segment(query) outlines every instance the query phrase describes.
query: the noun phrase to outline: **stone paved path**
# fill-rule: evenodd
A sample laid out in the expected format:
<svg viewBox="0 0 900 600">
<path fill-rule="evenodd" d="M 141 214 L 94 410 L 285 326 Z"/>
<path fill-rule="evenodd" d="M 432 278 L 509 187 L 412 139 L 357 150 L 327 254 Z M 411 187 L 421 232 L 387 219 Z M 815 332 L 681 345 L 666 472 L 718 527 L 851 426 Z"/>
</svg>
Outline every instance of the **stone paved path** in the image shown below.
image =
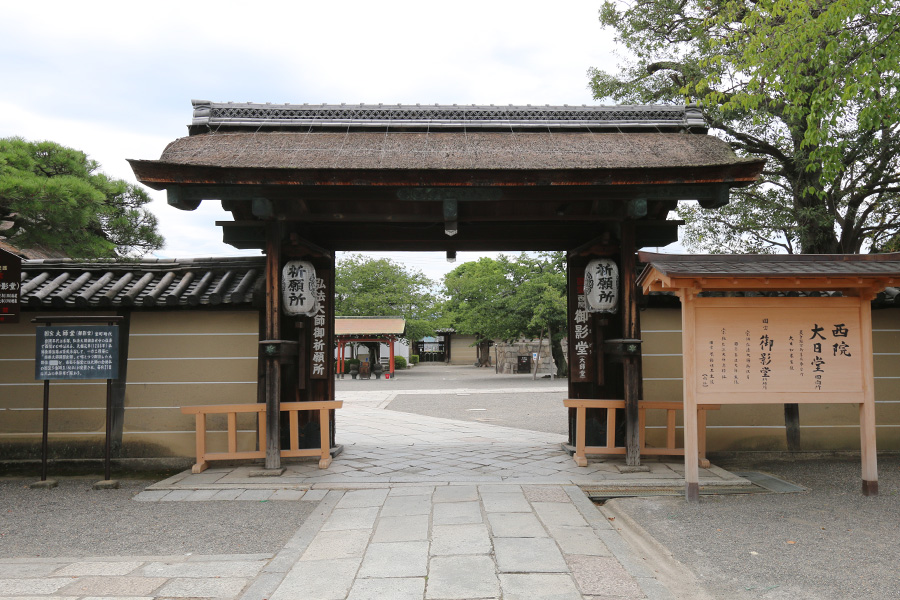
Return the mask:
<svg viewBox="0 0 900 600">
<path fill-rule="evenodd" d="M 184 473 L 150 486 L 134 498 L 146 502 L 318 502 L 315 510 L 278 553 L 257 555 L 23 558 L 0 560 L 0 599 L 211 598 L 234 600 L 419 600 L 518 599 L 659 600 L 675 598 L 654 575 L 656 567 L 643 561 L 622 538 L 607 516 L 587 498 L 578 485 L 684 485 L 680 462 L 651 462 L 646 473 L 622 473 L 619 461 L 592 460 L 588 468 L 578 468 L 560 447 L 564 436 L 381 410 L 394 392 L 351 393 L 338 415 L 341 441 L 345 448 L 328 470 L 318 470 L 314 462 L 292 462 L 280 477 L 250 477 L 261 467 L 212 468 L 201 474 Z M 715 467 L 701 471 L 703 485 L 736 485 L 744 480 Z"/>
<path fill-rule="evenodd" d="M 605 517 L 576 486 L 565 485 L 459 484 L 438 486 L 402 485 L 363 489 L 325 491 L 316 510 L 277 555 L 174 556 L 98 558 L 41 558 L 0 560 L 0 598 L 221 598 L 248 600 L 331 599 L 335 600 L 476 599 L 663 599 L 672 597 L 633 553 Z M 260 501 L 244 492 L 234 500 Z"/>
</svg>

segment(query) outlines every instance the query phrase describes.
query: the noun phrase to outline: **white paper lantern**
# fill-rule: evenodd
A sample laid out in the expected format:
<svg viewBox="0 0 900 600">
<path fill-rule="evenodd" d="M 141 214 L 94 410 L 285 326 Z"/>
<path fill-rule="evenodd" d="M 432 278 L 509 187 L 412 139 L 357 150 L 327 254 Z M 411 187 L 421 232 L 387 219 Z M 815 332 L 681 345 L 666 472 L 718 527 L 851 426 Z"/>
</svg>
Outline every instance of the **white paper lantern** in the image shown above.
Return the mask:
<svg viewBox="0 0 900 600">
<path fill-rule="evenodd" d="M 619 292 L 619 272 L 616 263 L 610 259 L 594 259 L 588 263 L 585 271 L 584 284 L 585 301 L 588 312 L 595 312 L 612 314 L 617 312 Z"/>
<path fill-rule="evenodd" d="M 285 314 L 295 316 L 303 315 L 308 316 L 315 314 L 317 308 L 316 291 L 316 271 L 310 262 L 293 260 L 286 263 L 283 268 L 281 281 L 282 297 L 282 309 Z"/>
</svg>

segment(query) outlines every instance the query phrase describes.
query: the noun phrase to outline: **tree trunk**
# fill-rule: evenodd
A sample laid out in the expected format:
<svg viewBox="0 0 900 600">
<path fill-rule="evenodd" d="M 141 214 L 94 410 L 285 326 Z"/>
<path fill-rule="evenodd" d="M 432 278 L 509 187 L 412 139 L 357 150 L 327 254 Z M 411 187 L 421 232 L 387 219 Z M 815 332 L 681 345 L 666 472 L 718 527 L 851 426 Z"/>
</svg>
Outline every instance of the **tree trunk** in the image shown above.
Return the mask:
<svg viewBox="0 0 900 600">
<path fill-rule="evenodd" d="M 568 375 L 568 367 L 562 347 L 561 340 L 561 335 L 557 334 L 557 333 L 552 325 L 548 325 L 548 336 L 550 340 L 551 353 L 557 370 L 557 377 L 562 378 L 566 378 Z"/>
<path fill-rule="evenodd" d="M 794 186 L 794 212 L 797 219 L 800 250 L 802 254 L 832 254 L 840 252 L 839 241 L 834 229 L 835 216 L 829 212 L 825 199 L 816 194 L 813 190 L 822 190 L 818 170 L 801 173 Z"/>
<path fill-rule="evenodd" d="M 478 344 L 478 354 L 477 367 L 491 367 L 490 344 L 490 340 L 486 339 L 480 341 Z"/>
</svg>

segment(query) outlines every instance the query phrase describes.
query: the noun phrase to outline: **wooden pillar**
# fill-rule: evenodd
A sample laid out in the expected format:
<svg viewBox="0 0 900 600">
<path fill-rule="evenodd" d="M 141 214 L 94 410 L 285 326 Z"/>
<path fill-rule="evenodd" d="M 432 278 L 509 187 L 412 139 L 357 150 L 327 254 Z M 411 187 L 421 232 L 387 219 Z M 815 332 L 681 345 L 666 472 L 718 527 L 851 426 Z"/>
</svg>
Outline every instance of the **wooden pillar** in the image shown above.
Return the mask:
<svg viewBox="0 0 900 600">
<path fill-rule="evenodd" d="M 620 263 L 621 306 L 622 315 L 623 339 L 638 339 L 640 334 L 638 302 L 638 292 L 636 286 L 636 267 L 634 222 L 625 220 L 622 225 L 622 237 Z M 640 466 L 640 436 L 638 404 L 641 384 L 640 356 L 628 355 L 623 358 L 624 380 L 624 392 L 626 427 L 626 466 Z"/>
<path fill-rule="evenodd" d="M 281 465 L 280 442 L 280 405 L 281 383 L 281 365 L 278 357 L 266 356 L 265 396 L 266 404 L 266 448 L 265 469 L 279 469 Z M 266 339 L 271 340 L 280 339 L 280 308 L 281 233 L 279 226 L 270 226 L 267 232 L 266 249 L 266 285 L 265 330 Z"/>
<path fill-rule="evenodd" d="M 860 319 L 861 345 L 863 352 L 863 382 L 864 402 L 859 405 L 861 445 L 862 479 L 862 493 L 867 496 L 878 494 L 877 458 L 876 447 L 876 423 L 874 403 L 874 375 L 871 306 L 871 301 L 874 297 L 874 293 L 870 295 L 861 294 L 860 301 Z"/>
<path fill-rule="evenodd" d="M 569 398 L 584 399 L 616 398 L 616 392 L 607 386 L 605 357 L 602 347 L 604 336 L 603 328 L 607 322 L 600 313 L 587 313 L 583 301 L 583 291 L 584 271 L 591 257 L 571 255 L 567 258 L 567 305 L 568 311 L 567 328 L 569 367 L 568 372 Z M 607 415 L 605 410 L 592 408 L 585 411 L 587 445 L 601 445 L 601 428 L 606 421 Z M 574 447 L 576 443 L 577 429 L 575 425 L 577 414 L 575 408 L 569 408 L 569 445 Z M 577 332 L 577 325 L 587 326 L 587 330 L 582 330 L 580 338 Z M 614 421 L 605 425 L 607 431 L 616 426 Z M 582 366 L 580 356 L 586 359 Z"/>
<path fill-rule="evenodd" d="M 791 404 L 784 404 L 784 415 L 785 421 L 787 449 L 792 452 L 797 452 L 801 450 L 800 429 L 800 419 L 799 404 L 793 403 Z"/>
<path fill-rule="evenodd" d="M 389 369 L 390 377 L 394 378 L 395 366 L 394 358 L 395 360 L 394 349 L 394 336 L 388 336 L 389 348 L 390 361 L 389 365 Z"/>
<path fill-rule="evenodd" d="M 119 340 L 118 367 L 118 378 L 112 381 L 112 405 L 111 442 L 114 455 L 120 451 L 123 441 L 125 413 L 125 400 L 127 381 L 128 354 L 129 350 L 131 309 L 117 312 L 124 319 L 118 324 Z"/>
<path fill-rule="evenodd" d="M 699 450 L 696 394 L 697 358 L 695 354 L 696 291 L 688 289 L 679 290 L 682 307 L 682 343 L 683 365 L 683 400 L 685 483 L 685 495 L 688 502 L 699 502 Z"/>
</svg>

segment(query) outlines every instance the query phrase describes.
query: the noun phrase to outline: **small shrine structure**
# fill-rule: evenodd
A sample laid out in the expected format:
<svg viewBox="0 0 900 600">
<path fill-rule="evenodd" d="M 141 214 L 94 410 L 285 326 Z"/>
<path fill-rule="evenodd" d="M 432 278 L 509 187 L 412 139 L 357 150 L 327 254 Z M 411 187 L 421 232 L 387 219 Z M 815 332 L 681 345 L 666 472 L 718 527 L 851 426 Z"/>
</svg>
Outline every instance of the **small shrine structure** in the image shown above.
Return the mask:
<svg viewBox="0 0 900 600">
<path fill-rule="evenodd" d="M 638 259 L 647 265 L 637 281 L 645 292 L 673 292 L 681 299 L 683 373 L 685 492 L 688 501 L 699 500 L 697 407 L 707 404 L 854 404 L 859 406 L 863 495 L 878 494 L 876 447 L 871 302 L 881 290 L 900 281 L 900 253 L 875 255 L 666 255 L 641 252 Z"/>
<path fill-rule="evenodd" d="M 397 340 L 404 335 L 406 326 L 405 319 L 401 317 L 376 316 L 372 317 L 365 316 L 361 317 L 335 316 L 335 338 L 337 346 L 337 361 L 336 370 L 339 377 L 343 378 L 347 346 L 354 343 L 383 343 L 389 345 L 389 377 L 393 379 L 395 371 L 395 352 L 394 345 Z"/>
</svg>

